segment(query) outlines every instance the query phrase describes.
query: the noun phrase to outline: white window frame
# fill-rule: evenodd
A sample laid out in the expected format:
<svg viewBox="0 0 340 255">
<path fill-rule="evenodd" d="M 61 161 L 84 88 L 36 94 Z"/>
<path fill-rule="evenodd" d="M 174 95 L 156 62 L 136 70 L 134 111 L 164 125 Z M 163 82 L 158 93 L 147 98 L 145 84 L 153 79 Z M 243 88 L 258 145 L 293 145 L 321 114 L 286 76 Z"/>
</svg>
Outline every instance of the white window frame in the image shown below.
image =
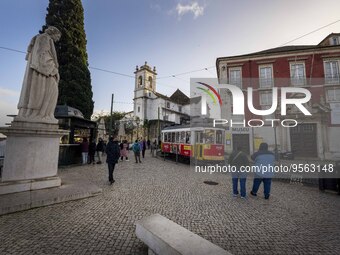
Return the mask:
<svg viewBox="0 0 340 255">
<path fill-rule="evenodd" d="M 340 60 L 338 59 L 327 59 L 329 60 L 324 60 L 324 70 L 325 84 L 340 84 Z M 331 70 L 332 70 L 330 75 L 329 75 L 326 73 L 327 69 L 326 67 L 327 63 L 334 63 L 332 62 L 336 63 L 337 69 L 338 70 L 333 70 L 332 64 L 331 66 Z"/>
<path fill-rule="evenodd" d="M 330 45 L 339 45 L 340 37 L 338 36 L 332 36 L 330 39 Z"/>
<path fill-rule="evenodd" d="M 259 101 L 261 106 L 271 106 L 272 104 L 272 99 L 273 95 L 272 92 L 266 91 L 263 91 L 259 92 Z M 267 97 L 267 101 L 265 102 L 263 102 L 262 94 L 263 95 L 270 95 L 268 96 Z"/>
<path fill-rule="evenodd" d="M 178 111 L 181 112 L 182 112 L 182 106 L 178 106 Z"/>
<path fill-rule="evenodd" d="M 268 88 L 272 88 L 274 85 L 273 65 L 271 64 L 267 64 L 265 65 L 259 65 L 258 69 L 259 75 L 259 88 L 265 89 Z M 262 78 L 261 75 L 261 69 L 263 69 L 264 68 L 270 68 L 271 70 L 270 75 L 271 75 L 270 77 Z"/>
<path fill-rule="evenodd" d="M 152 89 L 153 89 L 153 83 L 152 85 L 153 81 L 153 77 L 151 76 L 148 77 L 149 88 Z"/>
<path fill-rule="evenodd" d="M 138 78 L 137 84 L 138 82 L 138 87 L 142 87 L 143 85 L 143 78 L 141 74 Z"/>
<path fill-rule="evenodd" d="M 290 62 L 290 74 L 291 84 L 294 86 L 302 86 L 306 85 L 306 77 L 305 62 Z M 293 67 L 297 65 L 302 65 L 303 69 L 303 76 L 301 77 L 297 76 L 294 72 L 298 68 L 294 67 L 296 68 Z"/>
<path fill-rule="evenodd" d="M 242 88 L 242 67 L 230 67 L 229 70 L 229 84 L 234 85 L 240 88 Z M 234 81 L 235 80 L 237 80 L 232 77 L 232 72 L 236 72 L 234 71 L 239 71 L 240 77 L 239 76 L 239 80 L 236 84 Z"/>
<path fill-rule="evenodd" d="M 169 109 L 170 109 L 171 105 L 170 102 L 166 102 L 166 108 Z"/>
<path fill-rule="evenodd" d="M 333 87 L 335 88 L 331 88 L 327 89 L 326 94 L 327 103 L 328 102 L 340 102 L 340 87 Z M 338 92 L 338 97 L 336 96 L 337 94 L 337 90 Z M 330 94 L 332 94 L 332 96 L 330 99 Z"/>
</svg>

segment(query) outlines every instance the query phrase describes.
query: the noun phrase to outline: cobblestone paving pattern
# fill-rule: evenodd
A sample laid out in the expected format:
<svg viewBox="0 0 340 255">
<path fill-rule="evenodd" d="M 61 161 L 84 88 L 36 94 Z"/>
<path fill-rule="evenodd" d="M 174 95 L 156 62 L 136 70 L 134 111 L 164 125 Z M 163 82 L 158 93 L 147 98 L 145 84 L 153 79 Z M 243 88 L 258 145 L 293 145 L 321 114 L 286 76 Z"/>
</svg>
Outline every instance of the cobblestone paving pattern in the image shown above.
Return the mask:
<svg viewBox="0 0 340 255">
<path fill-rule="evenodd" d="M 103 189 L 103 193 L 96 197 L 0 216 L 0 254 L 147 254 L 147 248 L 135 235 L 135 221 L 152 214 L 158 213 L 234 254 L 340 254 L 340 197 L 330 193 L 320 193 L 317 188 L 274 181 L 272 187 L 272 195 L 269 201 L 264 200 L 260 189 L 258 197 L 248 197 L 245 201 L 231 196 L 231 179 L 226 174 L 197 174 L 189 166 L 150 157 L 148 153 L 142 164 L 136 164 L 132 161 L 119 163 L 116 167 L 114 177 L 116 181 L 112 187 L 107 184 L 107 164 L 74 167 L 60 170 L 69 171 L 82 177 L 88 178 Z M 220 184 L 213 187 L 202 183 L 206 180 L 216 181 Z M 247 180 L 247 190 L 251 189 L 252 179 Z"/>
</svg>

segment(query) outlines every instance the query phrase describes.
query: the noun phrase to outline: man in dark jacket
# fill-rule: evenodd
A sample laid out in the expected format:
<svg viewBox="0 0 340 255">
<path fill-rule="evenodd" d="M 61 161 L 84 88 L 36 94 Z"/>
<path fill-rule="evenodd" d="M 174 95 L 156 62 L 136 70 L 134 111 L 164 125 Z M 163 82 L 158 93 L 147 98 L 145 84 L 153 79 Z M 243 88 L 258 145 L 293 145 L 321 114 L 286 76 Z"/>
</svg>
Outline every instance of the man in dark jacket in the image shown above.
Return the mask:
<svg viewBox="0 0 340 255">
<path fill-rule="evenodd" d="M 93 139 L 89 145 L 89 153 L 88 151 L 89 155 L 88 153 L 89 157 L 89 162 L 87 163 L 91 164 L 91 163 L 95 164 L 95 158 L 94 160 L 95 155 L 96 147 L 95 139 Z"/>
<path fill-rule="evenodd" d="M 239 194 L 238 189 L 238 180 L 240 180 L 240 188 L 241 198 L 245 198 L 246 196 L 246 173 L 244 173 L 240 172 L 240 170 L 241 166 L 245 166 L 249 165 L 249 162 L 247 154 L 243 152 L 241 147 L 237 147 L 237 148 L 230 156 L 228 160 L 228 162 L 231 166 L 235 166 L 237 170 L 237 172 L 232 174 L 233 194 L 234 198 L 235 197 Z"/>
<path fill-rule="evenodd" d="M 113 139 L 113 137 L 110 137 L 109 142 L 106 147 L 107 160 L 106 161 L 108 165 L 109 175 L 109 181 L 111 186 L 115 181 L 113 178 L 113 173 L 115 166 L 116 162 L 117 163 L 120 156 L 120 151 L 117 139 Z"/>
<path fill-rule="evenodd" d="M 101 164 L 102 163 L 101 161 L 101 157 L 104 150 L 104 142 L 102 138 L 99 138 L 98 143 L 96 147 L 96 149 L 98 160 L 97 164 Z"/>
<path fill-rule="evenodd" d="M 266 143 L 261 143 L 258 151 L 254 153 L 251 157 L 254 161 L 254 165 L 257 166 L 257 171 L 255 174 L 255 178 L 254 178 L 252 191 L 250 192 L 252 196 L 257 196 L 257 192 L 261 183 L 262 181 L 264 185 L 264 193 L 265 199 L 269 199 L 271 187 L 271 181 L 274 174 L 270 169 L 274 166 L 275 161 L 275 157 L 273 153 L 268 150 L 268 144 Z"/>
</svg>

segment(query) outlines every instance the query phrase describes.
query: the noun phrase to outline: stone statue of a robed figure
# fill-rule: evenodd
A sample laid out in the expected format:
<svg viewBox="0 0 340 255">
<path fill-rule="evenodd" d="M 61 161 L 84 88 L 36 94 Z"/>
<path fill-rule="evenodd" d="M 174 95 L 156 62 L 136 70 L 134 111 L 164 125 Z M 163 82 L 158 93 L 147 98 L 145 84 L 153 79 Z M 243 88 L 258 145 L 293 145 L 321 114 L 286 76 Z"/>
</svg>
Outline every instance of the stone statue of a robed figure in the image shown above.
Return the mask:
<svg viewBox="0 0 340 255">
<path fill-rule="evenodd" d="M 26 57 L 27 65 L 22 88 L 20 98 L 18 105 L 19 112 L 15 120 L 21 121 L 42 122 L 57 123 L 57 121 L 54 117 L 54 113 L 57 102 L 58 94 L 58 83 L 60 78 L 58 70 L 58 61 L 54 43 L 60 39 L 61 35 L 60 31 L 56 28 L 51 26 L 46 29 L 44 33 L 34 36 L 29 44 Z"/>
<path fill-rule="evenodd" d="M 12 122 L 10 127 L 1 127 L 0 132 L 7 136 L 6 149 L 6 154 L 2 176 L 0 183 L 0 195 L 10 193 L 61 186 L 61 181 L 57 174 L 60 137 L 68 133 L 67 131 L 59 129 L 58 122 L 54 117 L 54 113 L 57 102 L 59 77 L 57 56 L 54 44 L 60 39 L 61 33 L 57 28 L 50 26 L 44 32 L 33 37 L 28 47 L 26 59 L 27 63 L 24 79 L 18 106 L 19 112 Z"/>
</svg>

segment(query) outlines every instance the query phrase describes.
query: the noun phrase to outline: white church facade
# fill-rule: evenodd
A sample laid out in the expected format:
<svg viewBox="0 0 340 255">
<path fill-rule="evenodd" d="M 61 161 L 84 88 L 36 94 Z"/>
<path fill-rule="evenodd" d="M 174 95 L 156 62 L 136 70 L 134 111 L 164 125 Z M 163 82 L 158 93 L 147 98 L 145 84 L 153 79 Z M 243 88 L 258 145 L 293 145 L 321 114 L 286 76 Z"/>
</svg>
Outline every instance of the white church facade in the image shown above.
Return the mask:
<svg viewBox="0 0 340 255">
<path fill-rule="evenodd" d="M 149 139 L 152 141 L 160 139 L 159 138 L 160 131 L 166 126 L 177 124 L 182 124 L 190 120 L 190 98 L 184 94 L 181 90 L 177 89 L 170 97 L 157 92 L 157 75 L 155 66 L 152 68 L 146 63 L 140 67 L 136 66 L 135 75 L 134 103 L 133 114 L 129 113 L 129 116 L 126 116 L 125 121 L 128 119 L 132 120 L 136 124 L 137 122 L 137 129 L 133 135 L 133 139 L 137 137 Z"/>
</svg>

